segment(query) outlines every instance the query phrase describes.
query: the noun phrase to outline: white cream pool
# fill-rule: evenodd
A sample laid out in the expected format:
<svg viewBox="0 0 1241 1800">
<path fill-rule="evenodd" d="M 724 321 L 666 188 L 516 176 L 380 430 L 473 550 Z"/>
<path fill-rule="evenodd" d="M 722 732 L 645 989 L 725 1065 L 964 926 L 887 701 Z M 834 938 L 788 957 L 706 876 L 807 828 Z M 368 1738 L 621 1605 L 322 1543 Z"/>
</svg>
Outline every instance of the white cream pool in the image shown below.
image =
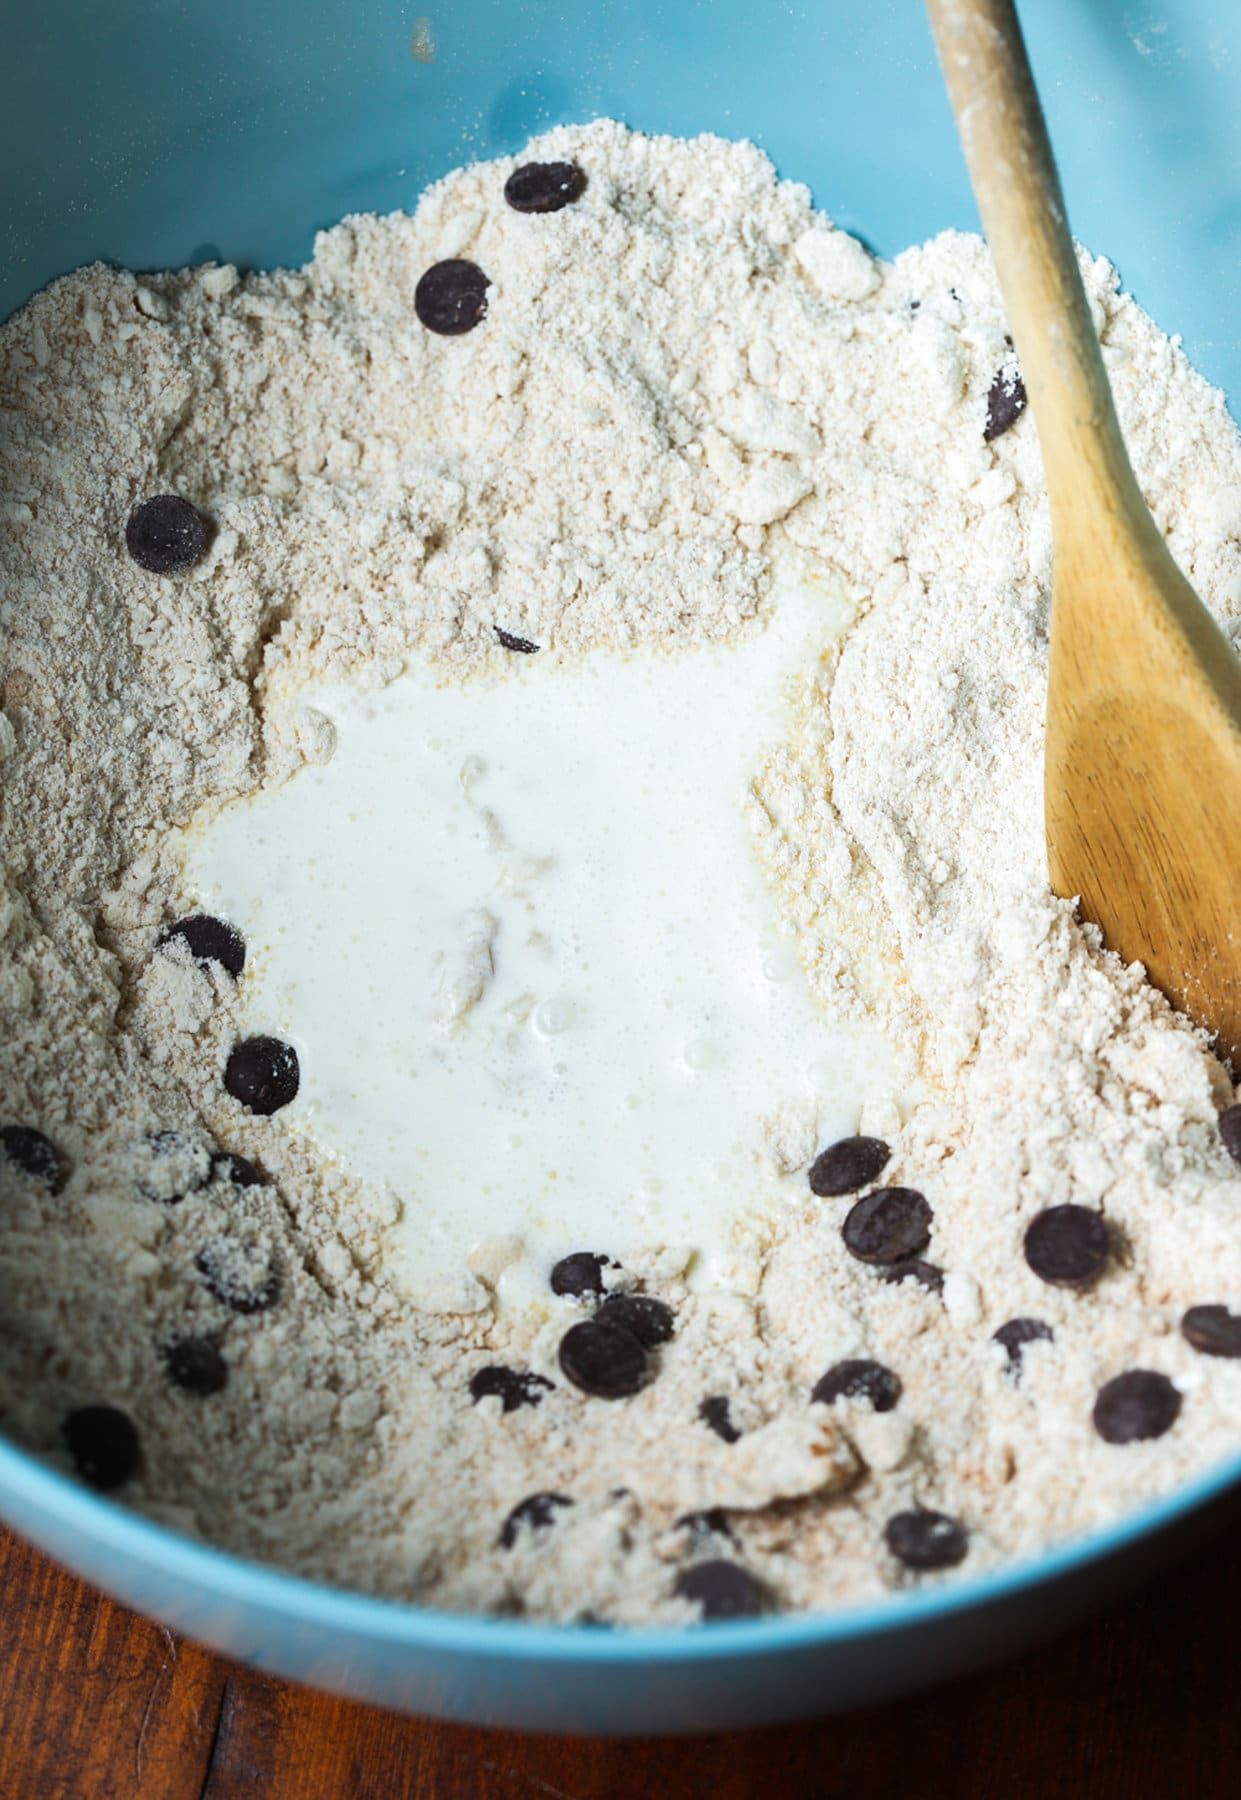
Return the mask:
<svg viewBox="0 0 1241 1800">
<path fill-rule="evenodd" d="M 325 714 L 337 732 L 333 758 L 226 810 L 187 833 L 187 877 L 204 906 L 236 924 L 250 947 L 239 1028 L 287 1035 L 301 1058 L 301 1092 L 279 1119 L 367 1181 L 388 1184 L 403 1204 L 391 1270 L 411 1293 L 430 1302 L 459 1290 L 469 1263 L 486 1270 L 506 1305 L 546 1295 L 549 1264 L 573 1248 L 624 1255 L 639 1246 L 687 1247 L 695 1285 L 732 1285 L 746 1227 L 806 1188 L 773 1148 L 780 1137 L 821 1144 L 858 1129 L 861 1108 L 889 1104 L 900 1089 L 894 1058 L 876 1030 L 835 1021 L 812 996 L 756 847 L 753 781 L 793 727 L 795 699 L 845 620 L 842 600 L 784 564 L 766 618 L 733 644 L 664 652 L 512 655 L 502 673 L 459 683 L 417 666 L 380 691 L 341 681 L 303 685 L 287 701 Z"/>
</svg>

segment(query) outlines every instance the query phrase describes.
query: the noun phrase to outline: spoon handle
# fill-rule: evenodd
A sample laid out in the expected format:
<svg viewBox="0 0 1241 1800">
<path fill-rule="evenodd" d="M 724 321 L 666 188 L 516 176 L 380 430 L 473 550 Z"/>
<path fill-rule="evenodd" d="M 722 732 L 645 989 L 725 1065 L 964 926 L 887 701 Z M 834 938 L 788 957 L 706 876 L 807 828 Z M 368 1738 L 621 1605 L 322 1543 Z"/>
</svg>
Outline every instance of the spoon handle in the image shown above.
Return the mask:
<svg viewBox="0 0 1241 1800">
<path fill-rule="evenodd" d="M 1155 530 L 1136 484 L 1118 425 L 1113 400 L 1085 294 L 1048 135 L 1013 0 L 927 0 L 929 12 L 954 113 L 1039 434 L 1057 535 L 1095 514 L 1097 506 L 1130 514 L 1129 524 L 1144 533 Z"/>
</svg>

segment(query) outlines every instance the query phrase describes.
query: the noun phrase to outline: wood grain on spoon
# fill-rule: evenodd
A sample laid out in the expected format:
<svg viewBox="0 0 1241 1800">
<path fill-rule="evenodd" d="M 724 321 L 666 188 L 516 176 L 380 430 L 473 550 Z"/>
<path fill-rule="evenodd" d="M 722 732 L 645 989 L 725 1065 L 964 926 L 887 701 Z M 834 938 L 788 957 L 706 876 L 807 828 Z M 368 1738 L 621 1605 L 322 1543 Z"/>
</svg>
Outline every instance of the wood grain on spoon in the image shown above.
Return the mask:
<svg viewBox="0 0 1241 1800">
<path fill-rule="evenodd" d="M 1133 476 L 1084 292 L 1050 147 L 1012 0 L 927 0 L 943 68 L 1039 434 L 1051 504 L 1054 569 L 1045 773 L 1045 813 L 1051 886 L 1102 928 L 1106 943 L 1127 960 L 1138 960 L 1172 1001 L 1218 1036 L 1217 1048 L 1241 1066 L 1241 662 L 1170 556 Z"/>
</svg>

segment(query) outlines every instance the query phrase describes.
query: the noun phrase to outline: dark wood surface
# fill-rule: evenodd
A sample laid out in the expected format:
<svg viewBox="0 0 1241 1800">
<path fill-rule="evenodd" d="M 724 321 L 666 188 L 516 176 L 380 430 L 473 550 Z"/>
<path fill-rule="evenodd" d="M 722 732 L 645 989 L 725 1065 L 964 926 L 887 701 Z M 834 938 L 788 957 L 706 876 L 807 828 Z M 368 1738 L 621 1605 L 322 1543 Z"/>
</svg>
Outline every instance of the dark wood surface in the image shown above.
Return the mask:
<svg viewBox="0 0 1241 1800">
<path fill-rule="evenodd" d="M 1050 1646 L 926 1696 L 794 1728 L 696 1739 L 600 1741 L 478 1731 L 400 1716 L 336 1699 L 238 1668 L 111 1603 L 8 1534 L 0 1533 L 0 1797 L 4 1800 L 250 1800 L 746 1800 L 933 1800 L 936 1795 L 1005 1800 L 1235 1800 L 1241 1793 L 1241 1566 L 1228 1532 L 1145 1591 Z"/>
</svg>

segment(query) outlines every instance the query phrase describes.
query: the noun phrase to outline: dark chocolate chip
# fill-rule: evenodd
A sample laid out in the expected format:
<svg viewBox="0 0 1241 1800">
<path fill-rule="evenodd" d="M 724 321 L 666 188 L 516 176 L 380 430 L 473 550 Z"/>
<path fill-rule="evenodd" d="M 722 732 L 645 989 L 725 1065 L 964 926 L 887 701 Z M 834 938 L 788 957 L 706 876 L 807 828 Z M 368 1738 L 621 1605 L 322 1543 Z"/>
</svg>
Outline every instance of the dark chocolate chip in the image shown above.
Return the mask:
<svg viewBox="0 0 1241 1800">
<path fill-rule="evenodd" d="M 280 1278 L 271 1254 L 264 1246 L 232 1238 L 217 1237 L 205 1243 L 195 1259 L 195 1265 L 212 1295 L 238 1314 L 253 1314 L 270 1308 L 280 1296 Z"/>
<path fill-rule="evenodd" d="M 830 1404 L 839 1398 L 868 1400 L 876 1413 L 885 1413 L 895 1407 L 902 1393 L 902 1383 L 896 1374 L 879 1363 L 865 1359 L 848 1359 L 835 1364 L 820 1378 L 811 1391 L 811 1402 Z"/>
<path fill-rule="evenodd" d="M 507 1516 L 501 1528 L 498 1539 L 498 1546 L 505 1549 L 512 1548 L 522 1527 L 539 1532 L 555 1522 L 556 1510 L 573 1505 L 569 1497 L 549 1492 L 539 1492 L 529 1496 L 515 1506 Z"/>
<path fill-rule="evenodd" d="M 985 441 L 990 442 L 1010 429 L 1025 411 L 1027 403 L 1026 389 L 1021 374 L 1010 368 L 1003 368 L 996 373 L 988 395 L 988 408 L 984 434 Z"/>
<path fill-rule="evenodd" d="M 1027 1229 L 1024 1239 L 1024 1256 L 1031 1270 L 1046 1282 L 1073 1286 L 1091 1283 L 1101 1274 L 1108 1260 L 1111 1246 L 1107 1224 L 1100 1213 L 1080 1205 L 1066 1203 L 1048 1208 L 1036 1215 Z"/>
<path fill-rule="evenodd" d="M 148 572 L 167 574 L 191 567 L 201 559 L 207 547 L 209 532 L 206 521 L 189 502 L 178 496 L 164 494 L 141 501 L 131 511 L 126 527 L 126 545 L 130 557 Z"/>
<path fill-rule="evenodd" d="M 630 1331 L 619 1325 L 591 1320 L 573 1325 L 562 1339 L 559 1348 L 560 1367 L 571 1382 L 585 1393 L 604 1399 L 619 1399 L 633 1394 L 643 1385 L 647 1372 L 647 1356 L 644 1347 Z"/>
<path fill-rule="evenodd" d="M 605 1299 L 595 1315 L 597 1320 L 620 1325 L 631 1332 L 645 1348 L 652 1349 L 670 1340 L 675 1331 L 675 1316 L 671 1308 L 663 1301 L 652 1296 L 633 1294 L 613 1294 Z"/>
<path fill-rule="evenodd" d="M 8 1161 L 56 1194 L 63 1189 L 70 1172 L 66 1158 L 44 1134 L 33 1127 L 10 1124 L 0 1127 L 0 1148 Z"/>
<path fill-rule="evenodd" d="M 183 919 L 166 929 L 159 938 L 159 948 L 178 941 L 185 944 L 194 960 L 203 965 L 214 962 L 235 978 L 239 977 L 244 967 L 246 953 L 244 939 L 231 925 L 211 915 L 197 914 Z"/>
<path fill-rule="evenodd" d="M 698 1563 L 681 1573 L 674 1584 L 676 1596 L 699 1604 L 703 1620 L 721 1620 L 754 1616 L 762 1610 L 762 1593 L 752 1576 L 738 1564 L 722 1559 L 714 1559 Z"/>
<path fill-rule="evenodd" d="M 1181 1395 L 1168 1376 L 1155 1371 L 1136 1369 L 1115 1376 L 1099 1389 L 1092 1414 L 1096 1431 L 1107 1443 L 1122 1444 L 1161 1437 L 1173 1426 L 1181 1410 Z"/>
<path fill-rule="evenodd" d="M 584 191 L 586 183 L 584 173 L 573 162 L 557 161 L 548 163 L 533 162 L 522 165 L 511 174 L 505 184 L 504 196 L 509 206 L 521 213 L 540 214 L 555 212 L 577 200 Z"/>
<path fill-rule="evenodd" d="M 1220 1357 L 1241 1357 L 1241 1315 L 1232 1313 L 1225 1305 L 1200 1305 L 1188 1309 L 1181 1320 L 1181 1332 L 1188 1343 L 1199 1353 Z"/>
<path fill-rule="evenodd" d="M 417 317 L 428 330 L 440 335 L 462 335 L 478 325 L 487 311 L 486 290 L 491 284 L 479 266 L 467 260 L 454 258 L 436 263 L 426 270 L 417 283 L 414 302 Z"/>
<path fill-rule="evenodd" d="M 1218 1115 L 1218 1127 L 1221 1139 L 1227 1151 L 1237 1162 L 1241 1163 L 1241 1105 L 1233 1104 Z"/>
<path fill-rule="evenodd" d="M 819 1197 L 832 1197 L 850 1193 L 876 1180 L 890 1159 L 891 1149 L 884 1140 L 863 1136 L 852 1136 L 838 1141 L 820 1152 L 808 1169 L 808 1180 L 811 1191 Z"/>
<path fill-rule="evenodd" d="M 175 1385 L 191 1393 L 206 1396 L 224 1389 L 228 1379 L 228 1366 L 218 1348 L 207 1340 L 188 1336 L 165 1347 L 162 1353 L 169 1377 Z"/>
<path fill-rule="evenodd" d="M 532 1371 L 520 1371 L 504 1365 L 488 1365 L 474 1372 L 468 1384 L 470 1395 L 475 1403 L 485 1398 L 497 1396 L 502 1399 L 502 1411 L 507 1414 L 523 1406 L 536 1406 L 540 1402 L 543 1390 L 553 1390 L 553 1383 Z"/>
<path fill-rule="evenodd" d="M 224 1074 L 224 1085 L 228 1093 L 257 1115 L 269 1116 L 291 1102 L 299 1091 L 300 1075 L 297 1053 L 292 1045 L 270 1036 L 260 1035 L 238 1041 L 229 1055 Z"/>
<path fill-rule="evenodd" d="M 144 1169 L 138 1180 L 139 1191 L 148 1199 L 170 1205 L 180 1203 L 188 1194 L 199 1191 L 211 1178 L 213 1161 L 206 1147 L 172 1128 L 147 1133 L 142 1145 Z"/>
<path fill-rule="evenodd" d="M 128 1414 L 119 1408 L 108 1404 L 95 1404 L 77 1409 L 66 1416 L 62 1423 L 62 1434 L 79 1474 L 93 1486 L 103 1491 L 117 1487 L 134 1473 L 140 1457 L 140 1445 L 137 1431 Z"/>
<path fill-rule="evenodd" d="M 540 646 L 529 639 L 510 633 L 498 626 L 492 626 L 502 647 L 511 652 L 527 654 L 537 653 Z"/>
<path fill-rule="evenodd" d="M 1007 1372 L 1017 1381 L 1020 1377 L 1024 1347 L 1035 1341 L 1054 1341 L 1054 1333 L 1051 1327 L 1042 1321 L 1031 1317 L 1017 1317 L 1000 1326 L 993 1334 L 993 1340 L 1005 1349 L 1007 1356 Z"/>
<path fill-rule="evenodd" d="M 904 1258 L 888 1267 L 877 1270 L 880 1279 L 886 1284 L 897 1285 L 907 1280 L 913 1280 L 927 1291 L 938 1296 L 943 1294 L 944 1272 L 937 1266 L 917 1258 Z"/>
<path fill-rule="evenodd" d="M 870 1264 L 892 1264 L 917 1255 L 927 1244 L 933 1216 L 929 1203 L 919 1191 L 901 1187 L 880 1188 L 854 1204 L 844 1220 L 842 1233 L 846 1247 L 855 1258 Z"/>
<path fill-rule="evenodd" d="M 606 1290 L 602 1271 L 608 1266 L 616 1266 L 605 1253 L 575 1252 L 559 1260 L 552 1269 L 550 1279 L 552 1291 L 558 1295 L 578 1298 L 600 1296 Z"/>
<path fill-rule="evenodd" d="M 675 1526 L 688 1530 L 695 1541 L 714 1536 L 723 1536 L 736 1541 L 726 1513 L 722 1508 L 717 1507 L 683 1514 L 675 1520 Z"/>
<path fill-rule="evenodd" d="M 215 1152 L 211 1158 L 211 1178 L 227 1179 L 234 1187 L 245 1188 L 265 1184 L 265 1177 L 253 1162 L 240 1154 L 229 1152 Z"/>
<path fill-rule="evenodd" d="M 700 1404 L 698 1411 L 699 1417 L 725 1442 L 731 1444 L 737 1442 L 742 1434 L 733 1423 L 730 1416 L 730 1405 L 728 1397 L 723 1395 L 705 1397 Z"/>
<path fill-rule="evenodd" d="M 918 1508 L 896 1514 L 888 1520 L 884 1532 L 886 1542 L 893 1555 L 909 1569 L 927 1571 L 957 1566 L 964 1560 L 968 1549 L 968 1536 L 960 1521 L 931 1509 Z"/>
</svg>

